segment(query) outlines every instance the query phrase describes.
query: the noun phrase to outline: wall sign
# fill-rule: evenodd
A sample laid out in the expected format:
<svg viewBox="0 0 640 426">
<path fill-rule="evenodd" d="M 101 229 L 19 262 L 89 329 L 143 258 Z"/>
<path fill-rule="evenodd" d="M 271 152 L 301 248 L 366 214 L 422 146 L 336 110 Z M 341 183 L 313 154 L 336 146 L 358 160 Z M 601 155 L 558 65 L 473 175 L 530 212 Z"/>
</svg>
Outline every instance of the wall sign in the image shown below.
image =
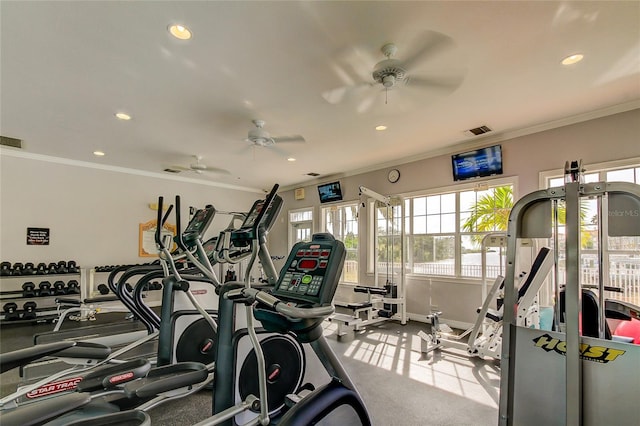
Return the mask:
<svg viewBox="0 0 640 426">
<path fill-rule="evenodd" d="M 26 245 L 49 245 L 50 239 L 50 228 L 36 228 L 28 227 L 26 237 Z"/>
</svg>

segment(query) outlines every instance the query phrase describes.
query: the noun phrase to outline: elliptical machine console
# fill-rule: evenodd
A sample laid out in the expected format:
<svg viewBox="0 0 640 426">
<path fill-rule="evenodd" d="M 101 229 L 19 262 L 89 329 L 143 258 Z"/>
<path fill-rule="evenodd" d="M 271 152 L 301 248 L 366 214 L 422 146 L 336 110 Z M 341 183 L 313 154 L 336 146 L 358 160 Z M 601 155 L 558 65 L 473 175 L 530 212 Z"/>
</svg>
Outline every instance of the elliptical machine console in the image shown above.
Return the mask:
<svg viewBox="0 0 640 426">
<path fill-rule="evenodd" d="M 280 278 L 273 292 L 274 296 L 290 302 L 305 303 L 317 306 L 331 305 L 336 290 L 346 254 L 345 245 L 336 240 L 330 233 L 313 234 L 312 242 L 298 242 L 292 249 L 282 270 Z"/>
<path fill-rule="evenodd" d="M 198 209 L 191 219 L 182 236 L 182 240 L 188 245 L 193 245 L 197 239 L 201 239 L 208 228 L 216 213 L 215 209 L 212 205 L 208 205 L 203 209 Z"/>
<path fill-rule="evenodd" d="M 327 233 L 314 234 L 311 242 L 299 242 L 293 247 L 281 272 L 279 280 L 271 293 L 278 303 L 283 303 L 300 308 L 317 308 L 331 306 L 336 291 L 346 255 L 344 244 Z M 295 332 L 301 342 L 310 342 L 316 340 L 322 333 L 321 325 L 326 316 L 316 312 L 317 316 L 312 315 L 308 318 L 290 317 L 260 305 L 254 309 L 255 318 L 260 320 L 264 328 L 271 331 L 286 332 L 291 331 Z M 333 308 L 328 313 L 333 313 Z"/>
<path fill-rule="evenodd" d="M 240 228 L 231 233 L 231 241 L 235 246 L 240 247 L 249 245 L 251 241 L 258 237 L 258 232 L 270 229 L 281 210 L 283 203 L 282 198 L 273 191 L 264 199 L 255 201 Z M 262 211 L 267 204 L 266 211 Z"/>
</svg>

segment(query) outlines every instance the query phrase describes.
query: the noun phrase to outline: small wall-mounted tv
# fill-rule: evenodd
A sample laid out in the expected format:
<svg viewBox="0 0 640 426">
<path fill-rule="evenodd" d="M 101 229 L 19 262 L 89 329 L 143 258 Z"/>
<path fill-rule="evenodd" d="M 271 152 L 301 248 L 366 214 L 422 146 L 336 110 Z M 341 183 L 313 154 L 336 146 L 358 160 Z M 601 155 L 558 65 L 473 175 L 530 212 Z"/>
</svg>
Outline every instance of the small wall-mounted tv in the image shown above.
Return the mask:
<svg viewBox="0 0 640 426">
<path fill-rule="evenodd" d="M 454 181 L 458 181 L 495 175 L 499 175 L 503 173 L 502 157 L 501 152 L 501 145 L 496 145 L 485 148 L 475 150 L 453 155 L 452 160 L 453 177 Z"/>
<path fill-rule="evenodd" d="M 320 185 L 318 187 L 319 198 L 321 203 L 327 203 L 342 200 L 342 193 L 341 189 L 340 182 L 333 182 Z"/>
</svg>

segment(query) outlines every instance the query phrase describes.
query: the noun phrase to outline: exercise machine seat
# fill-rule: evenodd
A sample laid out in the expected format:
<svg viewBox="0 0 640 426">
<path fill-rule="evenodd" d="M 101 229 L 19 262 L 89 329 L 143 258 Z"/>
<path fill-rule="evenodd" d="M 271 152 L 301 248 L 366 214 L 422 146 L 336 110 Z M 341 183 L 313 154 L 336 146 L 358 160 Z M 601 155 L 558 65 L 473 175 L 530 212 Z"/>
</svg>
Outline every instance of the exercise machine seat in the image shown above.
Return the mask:
<svg viewBox="0 0 640 426">
<path fill-rule="evenodd" d="M 587 289 L 582 289 L 582 304 L 581 327 L 581 332 L 583 336 L 599 338 L 599 330 L 598 299 L 594 292 Z M 565 322 L 566 302 L 566 296 L 564 290 L 560 292 L 560 302 L 561 322 Z M 612 333 L 605 320 L 605 339 L 610 340 L 612 339 Z"/>
</svg>

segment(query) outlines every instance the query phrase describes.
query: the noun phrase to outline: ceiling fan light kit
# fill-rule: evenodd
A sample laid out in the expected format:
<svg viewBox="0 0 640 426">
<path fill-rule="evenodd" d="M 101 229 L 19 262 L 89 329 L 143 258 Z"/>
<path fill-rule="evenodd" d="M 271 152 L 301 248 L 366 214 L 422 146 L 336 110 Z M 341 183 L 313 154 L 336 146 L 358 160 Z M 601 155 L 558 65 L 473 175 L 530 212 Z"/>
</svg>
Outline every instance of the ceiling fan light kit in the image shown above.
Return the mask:
<svg viewBox="0 0 640 426">
<path fill-rule="evenodd" d="M 382 53 L 388 58 L 381 61 L 376 64 L 373 71 L 372 76 L 375 82 L 380 83 L 386 88 L 393 87 L 397 81 L 403 80 L 406 74 L 406 70 L 402 68 L 399 60 L 391 58 L 397 51 L 397 47 L 391 43 L 387 43 L 381 49 Z"/>
</svg>

